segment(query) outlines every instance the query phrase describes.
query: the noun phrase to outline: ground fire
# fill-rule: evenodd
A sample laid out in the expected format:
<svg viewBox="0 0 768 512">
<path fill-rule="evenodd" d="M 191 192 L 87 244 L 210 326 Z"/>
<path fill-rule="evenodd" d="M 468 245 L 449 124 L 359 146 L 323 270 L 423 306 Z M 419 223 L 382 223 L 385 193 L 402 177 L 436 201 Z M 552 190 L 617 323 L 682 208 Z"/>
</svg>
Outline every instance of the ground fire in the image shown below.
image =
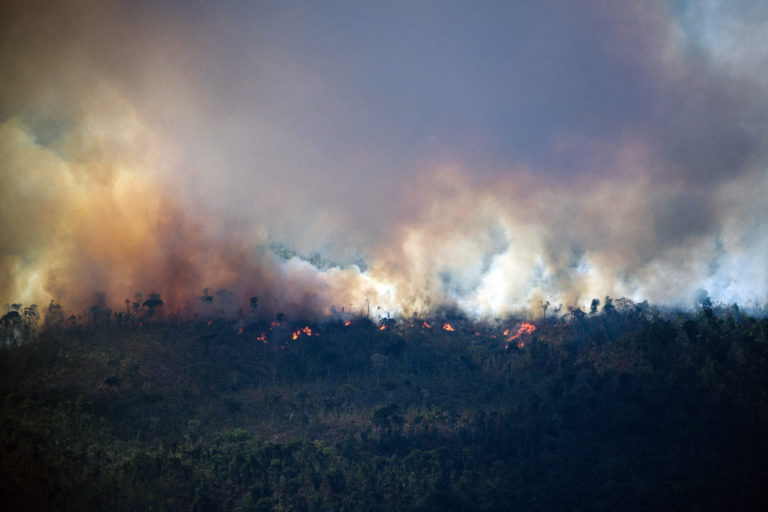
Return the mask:
<svg viewBox="0 0 768 512">
<path fill-rule="evenodd" d="M 523 348 L 525 342 L 520 338 L 525 334 L 529 334 L 536 330 L 536 326 L 531 323 L 523 321 L 521 324 L 521 326 L 515 334 L 506 339 L 507 343 L 506 348 L 508 349 L 510 345 L 514 340 L 519 339 L 517 343 L 518 348 Z M 505 330 L 503 335 L 507 336 L 510 330 Z"/>
</svg>

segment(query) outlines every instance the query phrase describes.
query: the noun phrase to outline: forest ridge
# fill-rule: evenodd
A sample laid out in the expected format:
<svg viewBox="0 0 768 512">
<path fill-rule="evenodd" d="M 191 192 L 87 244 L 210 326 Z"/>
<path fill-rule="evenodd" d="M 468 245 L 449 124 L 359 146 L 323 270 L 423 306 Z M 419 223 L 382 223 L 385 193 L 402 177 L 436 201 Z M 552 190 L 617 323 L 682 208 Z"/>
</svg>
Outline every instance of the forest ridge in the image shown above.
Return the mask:
<svg viewBox="0 0 768 512">
<path fill-rule="evenodd" d="M 109 316 L 76 323 L 43 322 L 33 340 L 0 349 L 0 498 L 14 510 L 220 510 L 533 510 L 762 509 L 768 501 L 768 371 L 768 319 L 704 300 L 692 312 L 665 312 L 646 304 L 604 300 L 590 310 L 547 315 L 509 344 L 522 322 L 476 323 L 459 317 L 373 322 L 365 316 L 313 326 L 283 318 L 245 324 L 223 319 L 189 322 Z"/>
</svg>

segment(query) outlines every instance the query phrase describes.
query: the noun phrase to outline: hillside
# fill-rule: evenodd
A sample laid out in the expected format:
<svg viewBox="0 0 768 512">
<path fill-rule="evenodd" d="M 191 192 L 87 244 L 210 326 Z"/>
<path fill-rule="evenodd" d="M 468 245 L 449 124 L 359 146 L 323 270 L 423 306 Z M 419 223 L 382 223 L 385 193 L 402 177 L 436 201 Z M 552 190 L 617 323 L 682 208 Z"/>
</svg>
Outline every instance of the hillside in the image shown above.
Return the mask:
<svg viewBox="0 0 768 512">
<path fill-rule="evenodd" d="M 45 329 L 28 342 L 0 349 L 0 500 L 6 510 L 654 510 L 664 509 L 763 510 L 768 498 L 768 321 L 728 308 L 703 307 L 692 313 L 663 313 L 649 306 L 626 303 L 591 314 L 579 312 L 537 320 L 536 327 L 507 342 L 522 324 L 518 320 L 479 325 L 460 318 L 373 322 L 364 318 L 313 326 L 286 321 L 245 325 L 220 319 L 202 323 L 111 321 Z"/>
</svg>

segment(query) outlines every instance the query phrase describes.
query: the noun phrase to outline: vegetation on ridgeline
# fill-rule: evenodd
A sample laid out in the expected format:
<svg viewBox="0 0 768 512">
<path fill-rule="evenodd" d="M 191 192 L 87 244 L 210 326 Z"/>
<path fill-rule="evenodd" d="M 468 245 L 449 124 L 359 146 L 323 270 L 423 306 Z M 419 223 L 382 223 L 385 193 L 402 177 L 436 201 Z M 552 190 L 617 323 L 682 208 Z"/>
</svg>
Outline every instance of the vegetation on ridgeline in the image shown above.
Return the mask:
<svg viewBox="0 0 768 512">
<path fill-rule="evenodd" d="M 383 322 L 384 330 L 365 317 L 310 326 L 302 323 L 222 320 L 187 322 L 140 318 L 137 311 L 159 309 L 162 303 L 139 304 L 139 299 L 118 316 L 97 304 L 89 321 L 65 315 L 52 303 L 38 329 L 39 312 L 18 307 L 3 322 L 4 348 L 0 352 L 0 502 L 5 510 L 745 510 L 765 510 L 768 500 L 768 318 L 743 313 L 736 307 L 715 307 L 707 300 L 694 312 L 662 312 L 645 304 L 605 300 L 591 309 L 538 320 L 533 331 L 514 320 L 479 325 L 459 318 Z M 523 333 L 510 344 L 503 332 Z"/>
</svg>

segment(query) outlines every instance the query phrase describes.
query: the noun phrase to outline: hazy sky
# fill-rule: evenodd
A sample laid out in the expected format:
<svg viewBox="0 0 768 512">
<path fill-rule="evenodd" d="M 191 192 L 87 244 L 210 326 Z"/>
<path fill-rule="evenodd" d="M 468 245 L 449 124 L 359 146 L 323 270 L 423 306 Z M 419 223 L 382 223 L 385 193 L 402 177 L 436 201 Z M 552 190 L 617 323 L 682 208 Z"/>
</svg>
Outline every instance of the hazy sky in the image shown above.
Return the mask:
<svg viewBox="0 0 768 512">
<path fill-rule="evenodd" d="M 279 300 L 301 302 L 311 294 L 313 307 L 373 298 L 397 313 L 451 304 L 483 317 L 533 307 L 543 299 L 578 305 L 607 294 L 688 306 L 702 288 L 718 300 L 764 304 L 768 298 L 767 174 L 768 81 L 760 70 L 768 65 L 768 3 L 757 1 L 518 1 L 489 2 L 10 2 L 0 28 L 0 202 L 4 233 L 0 242 L 0 284 L 4 300 L 69 300 L 81 306 L 96 289 L 120 296 L 150 288 L 180 297 L 204 287 L 270 288 Z M 366 273 L 346 267 L 344 278 L 276 262 L 265 247 L 277 243 L 346 264 L 365 259 Z M 182 277 L 167 277 L 184 260 Z"/>
</svg>

